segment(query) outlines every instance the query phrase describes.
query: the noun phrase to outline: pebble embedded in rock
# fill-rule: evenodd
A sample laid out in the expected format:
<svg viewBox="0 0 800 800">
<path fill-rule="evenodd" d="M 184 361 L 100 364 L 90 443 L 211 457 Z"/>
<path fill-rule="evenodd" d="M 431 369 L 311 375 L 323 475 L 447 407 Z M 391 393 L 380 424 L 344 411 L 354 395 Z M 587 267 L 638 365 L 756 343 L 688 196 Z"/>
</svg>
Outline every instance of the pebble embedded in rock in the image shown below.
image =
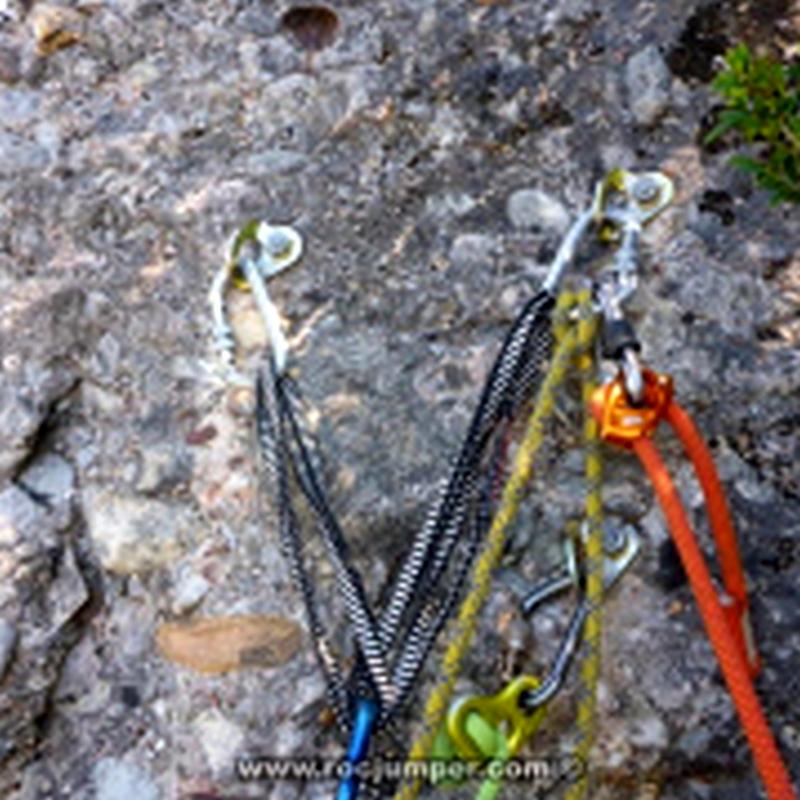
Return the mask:
<svg viewBox="0 0 800 800">
<path fill-rule="evenodd" d="M 71 620 L 85 604 L 89 598 L 89 592 L 74 551 L 71 545 L 67 545 L 64 550 L 53 582 L 49 588 L 47 599 L 49 608 L 50 631 L 54 634 Z"/>
<path fill-rule="evenodd" d="M 450 259 L 454 266 L 464 268 L 484 266 L 491 264 L 497 242 L 491 237 L 483 234 L 462 234 L 455 239 L 450 250 Z"/>
<path fill-rule="evenodd" d="M 652 44 L 635 54 L 628 60 L 625 70 L 625 78 L 627 87 L 629 107 L 638 123 L 646 126 L 654 124 L 664 113 L 670 100 L 670 88 L 671 78 L 669 70 L 657 46 Z"/>
<path fill-rule="evenodd" d="M 66 7 L 37 3 L 29 15 L 29 20 L 39 54 L 45 56 L 51 55 L 57 51 L 76 44 L 80 39 L 80 34 L 83 24 L 83 18 L 79 12 Z"/>
<path fill-rule="evenodd" d="M 204 425 L 190 431 L 186 436 L 186 440 L 187 444 L 195 446 L 203 445 L 207 443 L 217 436 L 218 432 L 216 428 L 212 425 Z"/>
<path fill-rule="evenodd" d="M 18 480 L 27 489 L 46 502 L 51 509 L 68 507 L 74 489 L 75 473 L 71 464 L 59 455 L 52 453 L 47 453 L 31 461 Z"/>
<path fill-rule="evenodd" d="M 10 176 L 13 172 L 42 169 L 48 165 L 49 157 L 46 149 L 24 137 L 12 132 L 0 131 L 0 176 Z"/>
<path fill-rule="evenodd" d="M 201 575 L 196 573 L 190 573 L 181 578 L 176 585 L 172 606 L 174 613 L 178 615 L 184 614 L 196 607 L 203 599 L 211 587 L 209 581 Z"/>
<path fill-rule="evenodd" d="M 227 407 L 231 414 L 238 417 L 249 417 L 255 412 L 255 392 L 250 386 L 244 387 L 236 387 L 230 390 L 227 395 Z"/>
<path fill-rule="evenodd" d="M 140 450 L 140 468 L 135 484 L 136 491 L 149 495 L 161 492 L 166 493 L 176 487 L 189 478 L 191 472 L 188 458 L 182 444 L 169 439 L 149 444 Z"/>
<path fill-rule="evenodd" d="M 32 121 L 36 119 L 37 114 L 40 110 L 41 99 L 36 91 L 25 89 L 9 89 L 0 94 L 0 117 L 3 121 L 3 125 L 6 130 L 13 130 L 20 133 L 25 133 L 29 128 Z"/>
<path fill-rule="evenodd" d="M 103 565 L 107 570 L 120 574 L 132 574 L 148 571 L 167 564 L 177 559 L 194 527 L 195 521 L 188 507 L 138 495 L 118 495 L 111 491 L 86 488 L 83 493 L 83 502 L 90 535 Z"/>
<path fill-rule="evenodd" d="M 157 642 L 162 653 L 169 659 L 181 665 L 206 674 L 219 674 L 248 667 L 272 667 L 289 661 L 300 647 L 302 636 L 300 626 L 288 619 L 272 615 L 240 615 L 236 616 L 201 619 L 186 623 L 165 623 L 157 631 Z"/>
<path fill-rule="evenodd" d="M 662 719 L 654 714 L 648 715 L 643 714 L 632 722 L 629 739 L 634 746 L 645 749 L 662 750 L 669 743 L 669 732 Z"/>
<path fill-rule="evenodd" d="M 675 744 L 676 748 L 683 753 L 691 760 L 696 760 L 702 757 L 710 748 L 712 736 L 710 730 L 704 727 L 698 727 L 687 731 L 676 740 Z"/>
<path fill-rule="evenodd" d="M 159 800 L 159 792 L 150 775 L 140 766 L 130 761 L 117 758 L 107 757 L 99 760 L 92 769 L 92 774 L 95 791 L 95 800 L 155 800 Z"/>
<path fill-rule="evenodd" d="M 193 726 L 200 740 L 201 745 L 206 754 L 210 768 L 214 773 L 230 769 L 244 741 L 244 735 L 239 727 L 226 718 L 216 708 L 201 713 L 193 722 Z"/>
<path fill-rule="evenodd" d="M 565 208 L 559 201 L 543 191 L 535 189 L 520 189 L 511 194 L 507 202 L 507 214 L 513 226 L 519 230 L 536 229 L 558 233 L 564 232 L 570 223 L 570 216 Z"/>
<path fill-rule="evenodd" d="M 0 46 L 0 82 L 10 85 L 17 83 L 22 76 L 19 53 L 10 47 Z"/>
</svg>

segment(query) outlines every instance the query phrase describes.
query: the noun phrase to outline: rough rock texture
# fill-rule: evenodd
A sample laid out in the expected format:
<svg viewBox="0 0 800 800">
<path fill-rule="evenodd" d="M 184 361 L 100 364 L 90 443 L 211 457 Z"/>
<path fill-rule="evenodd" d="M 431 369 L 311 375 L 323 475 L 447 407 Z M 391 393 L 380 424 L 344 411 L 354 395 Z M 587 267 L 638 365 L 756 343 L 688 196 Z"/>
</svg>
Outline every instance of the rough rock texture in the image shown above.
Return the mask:
<svg viewBox="0 0 800 800">
<path fill-rule="evenodd" d="M 717 56 L 741 37 L 778 49 L 798 39 L 798 15 L 789 2 L 536 0 L 385 0 L 333 3 L 339 24 L 286 16 L 290 2 L 76 2 L 59 6 L 0 1 L 0 777 L 0 795 L 13 799 L 331 797 L 331 784 L 260 786 L 236 779 L 233 758 L 247 753 L 342 754 L 342 742 L 322 724 L 323 686 L 307 647 L 285 665 L 205 677 L 165 660 L 154 645 L 159 624 L 181 618 L 268 614 L 303 622 L 276 540 L 271 511 L 259 496 L 248 387 L 224 385 L 212 347 L 206 293 L 230 233 L 250 216 L 294 224 L 305 237 L 306 257 L 274 286 L 329 461 L 334 502 L 375 595 L 423 513 L 459 439 L 505 326 L 542 276 L 556 247 L 563 216 L 588 202 L 593 181 L 612 166 L 667 169 L 679 182 L 675 205 L 647 232 L 641 288 L 632 309 L 648 362 L 670 372 L 712 444 L 735 510 L 754 598 L 753 616 L 765 668 L 758 684 L 782 749 L 800 776 L 800 605 L 800 413 L 800 261 L 797 210 L 774 207 L 727 163 L 727 152 L 699 149 L 714 103 L 707 87 Z M 636 524 L 646 541 L 643 555 L 608 603 L 595 798 L 758 798 L 747 749 L 649 489 L 627 456 L 609 453 L 607 500 L 611 517 Z M 549 471 L 515 536 L 461 688 L 491 692 L 514 670 L 544 670 L 564 617 L 548 608 L 530 626 L 517 616 L 513 589 L 558 562 L 558 531 L 581 507 L 579 437 L 564 429 L 550 453 Z M 567 691 L 553 706 L 532 755 L 559 755 L 574 742 L 572 695 Z M 245 297 L 234 304 L 245 364 L 255 364 L 263 339 Z M 699 521 L 699 496 L 674 446 L 667 455 Z M 574 396 L 563 413 L 575 420 Z"/>
<path fill-rule="evenodd" d="M 642 125 L 653 125 L 666 110 L 669 102 L 671 77 L 667 66 L 657 46 L 652 43 L 634 55 L 626 63 L 626 81 L 629 106 L 636 122 Z"/>
</svg>

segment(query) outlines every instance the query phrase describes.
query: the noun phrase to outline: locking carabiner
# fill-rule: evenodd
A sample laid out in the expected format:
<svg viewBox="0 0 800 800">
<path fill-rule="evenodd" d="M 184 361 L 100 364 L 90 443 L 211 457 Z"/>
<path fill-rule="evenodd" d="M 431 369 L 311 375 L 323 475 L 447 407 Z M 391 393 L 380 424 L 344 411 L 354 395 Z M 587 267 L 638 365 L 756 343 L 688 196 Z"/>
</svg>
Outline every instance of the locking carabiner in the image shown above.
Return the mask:
<svg viewBox="0 0 800 800">
<path fill-rule="evenodd" d="M 638 357 L 639 343 L 624 315 L 623 306 L 635 292 L 638 282 L 639 241 L 643 227 L 661 213 L 671 202 L 674 196 L 674 183 L 661 172 L 633 173 L 619 169 L 611 172 L 599 186 L 595 199 L 596 217 L 601 240 L 618 242 L 612 266 L 598 278 L 596 290 L 597 305 L 604 319 L 604 355 L 618 361 L 625 377 L 625 389 L 634 403 L 641 400 L 643 388 L 642 368 Z"/>
</svg>

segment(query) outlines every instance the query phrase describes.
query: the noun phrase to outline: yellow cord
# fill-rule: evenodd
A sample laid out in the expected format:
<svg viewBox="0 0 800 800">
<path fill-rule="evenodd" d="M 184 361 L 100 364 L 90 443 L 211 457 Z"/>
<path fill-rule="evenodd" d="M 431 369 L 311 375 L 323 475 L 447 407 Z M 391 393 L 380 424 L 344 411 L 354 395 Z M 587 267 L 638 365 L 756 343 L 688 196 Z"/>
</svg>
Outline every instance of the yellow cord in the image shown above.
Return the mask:
<svg viewBox="0 0 800 800">
<path fill-rule="evenodd" d="M 512 473 L 504 488 L 498 510 L 492 521 L 485 547 L 478 559 L 472 573 L 469 590 L 461 605 L 453 627 L 454 631 L 443 658 L 440 679 L 431 691 L 426 702 L 422 732 L 412 745 L 409 761 L 421 761 L 429 755 L 448 708 L 463 659 L 475 634 L 479 614 L 489 594 L 492 575 L 501 559 L 508 531 L 516 516 L 533 472 L 534 461 L 544 439 L 544 426 L 555 408 L 556 392 L 564 381 L 576 356 L 588 350 L 594 340 L 597 322 L 593 316 L 564 333 L 555 350 L 550 368 L 544 378 L 523 439 L 516 454 Z M 585 307 L 590 297 L 588 290 L 575 295 L 563 294 L 558 301 L 555 314 L 557 320 L 578 303 Z M 394 800 L 416 800 L 422 788 L 423 778 L 418 776 L 404 783 L 395 795 Z"/>
<path fill-rule="evenodd" d="M 580 668 L 580 690 L 577 720 L 579 740 L 574 754 L 580 773 L 565 795 L 565 800 L 582 800 L 589 788 L 588 759 L 595 740 L 597 713 L 597 696 L 601 665 L 602 629 L 602 608 L 604 585 L 604 557 L 601 490 L 602 470 L 598 424 L 589 410 L 589 403 L 595 387 L 595 366 L 590 353 L 584 352 L 578 356 L 578 367 L 581 373 L 584 416 L 585 476 L 587 490 L 585 504 L 585 516 L 588 532 L 585 547 L 585 597 L 590 609 L 584 624 L 583 635 L 585 651 Z"/>
</svg>

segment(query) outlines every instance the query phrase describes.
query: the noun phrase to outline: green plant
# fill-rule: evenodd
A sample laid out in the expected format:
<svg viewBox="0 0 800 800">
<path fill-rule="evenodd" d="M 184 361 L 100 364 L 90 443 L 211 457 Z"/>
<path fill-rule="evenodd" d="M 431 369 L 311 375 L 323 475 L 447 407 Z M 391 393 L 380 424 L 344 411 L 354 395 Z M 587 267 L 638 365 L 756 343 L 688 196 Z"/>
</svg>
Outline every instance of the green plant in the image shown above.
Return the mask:
<svg viewBox="0 0 800 800">
<path fill-rule="evenodd" d="M 758 144 L 755 156 L 737 155 L 731 159 L 731 163 L 754 176 L 759 185 L 770 192 L 772 203 L 789 202 L 800 203 L 800 64 L 785 65 L 769 57 L 753 55 L 746 44 L 740 44 L 726 52 L 725 67 L 712 82 L 712 86 L 725 100 L 726 108 L 722 112 L 718 123 L 705 138 L 705 144 L 713 142 L 732 129 L 737 130 L 747 142 Z"/>
</svg>

